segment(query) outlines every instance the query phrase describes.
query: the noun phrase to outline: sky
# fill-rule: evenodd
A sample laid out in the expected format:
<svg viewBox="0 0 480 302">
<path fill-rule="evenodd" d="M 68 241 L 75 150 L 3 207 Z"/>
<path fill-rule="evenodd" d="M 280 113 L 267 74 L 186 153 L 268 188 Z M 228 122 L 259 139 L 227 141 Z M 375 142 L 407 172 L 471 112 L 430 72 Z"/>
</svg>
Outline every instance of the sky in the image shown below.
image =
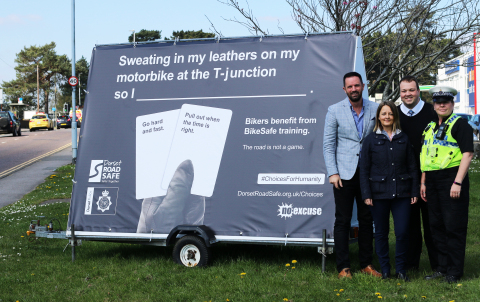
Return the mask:
<svg viewBox="0 0 480 302">
<path fill-rule="evenodd" d="M 222 18 L 243 20 L 241 15 L 233 8 L 214 0 L 75 0 L 75 21 L 76 61 L 83 56 L 89 61 L 93 47 L 97 44 L 107 44 L 127 42 L 132 29 L 138 32 L 142 29 L 162 31 L 162 38 L 171 36 L 173 30 L 200 30 L 212 32 L 207 16 L 224 37 L 247 36 L 251 35 L 245 27 L 234 22 L 226 21 Z M 15 79 L 16 54 L 25 47 L 35 45 L 40 46 L 55 41 L 57 54 L 65 54 L 72 59 L 72 0 L 22 0 L 10 1 L 2 0 L 0 4 L 0 83 Z M 270 34 L 282 34 L 277 25 L 278 21 L 285 34 L 301 33 L 301 31 L 291 19 L 289 5 L 283 0 L 249 0 L 249 5 L 263 28 L 268 28 Z M 242 7 L 247 7 L 245 0 L 237 0 Z"/>
</svg>

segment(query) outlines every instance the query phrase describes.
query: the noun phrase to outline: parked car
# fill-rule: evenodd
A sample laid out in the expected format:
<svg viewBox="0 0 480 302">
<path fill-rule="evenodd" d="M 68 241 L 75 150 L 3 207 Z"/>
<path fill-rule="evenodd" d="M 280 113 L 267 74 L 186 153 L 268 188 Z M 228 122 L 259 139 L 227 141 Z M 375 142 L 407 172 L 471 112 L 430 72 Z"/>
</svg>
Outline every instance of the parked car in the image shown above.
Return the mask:
<svg viewBox="0 0 480 302">
<path fill-rule="evenodd" d="M 57 129 L 64 128 L 71 128 L 71 125 L 72 119 L 70 116 L 66 115 L 62 115 L 57 117 Z M 78 118 L 77 116 L 76 118 L 77 128 L 79 128 L 81 127 L 81 123 Z"/>
<path fill-rule="evenodd" d="M 54 130 L 55 124 L 53 120 L 49 118 L 47 114 L 36 114 L 30 119 L 29 126 L 30 131 L 32 132 L 39 129 L 43 129 Z"/>
<path fill-rule="evenodd" d="M 467 119 L 467 121 L 470 121 L 472 117 L 472 115 L 471 114 L 461 113 L 454 113 L 457 115 L 465 119 Z"/>
<path fill-rule="evenodd" d="M 3 134 L 12 133 L 13 136 L 20 136 L 21 134 L 21 122 L 12 112 L 8 111 L 0 111 L 0 134 L 3 133 Z"/>
<path fill-rule="evenodd" d="M 64 128 L 71 128 L 71 118 L 67 115 L 59 115 L 61 116 L 57 116 L 57 129 Z"/>
<path fill-rule="evenodd" d="M 470 119 L 469 123 L 470 125 L 473 129 L 474 134 L 476 135 L 479 140 L 480 140 L 480 114 L 476 114 Z"/>
</svg>

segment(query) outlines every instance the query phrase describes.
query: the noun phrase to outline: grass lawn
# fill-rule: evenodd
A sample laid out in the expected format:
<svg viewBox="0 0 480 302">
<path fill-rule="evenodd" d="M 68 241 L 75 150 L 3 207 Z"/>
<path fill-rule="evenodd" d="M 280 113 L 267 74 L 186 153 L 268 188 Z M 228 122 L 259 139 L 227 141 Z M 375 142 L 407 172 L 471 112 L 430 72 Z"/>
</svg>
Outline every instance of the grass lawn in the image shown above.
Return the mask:
<svg viewBox="0 0 480 302">
<path fill-rule="evenodd" d="M 69 208 L 67 203 L 39 204 L 45 200 L 69 198 L 71 193 L 73 166 L 68 165 L 59 169 L 35 190 L 16 203 L 0 209 L 0 301 L 209 301 L 448 301 L 477 301 L 480 294 L 479 268 L 478 264 L 480 253 L 480 160 L 474 160 L 470 169 L 470 207 L 465 269 L 465 275 L 459 284 L 445 284 L 438 281 L 424 281 L 423 276 L 430 271 L 425 247 L 421 260 L 420 271 L 409 273 L 412 283 L 395 280 L 383 281 L 355 273 L 352 280 L 338 280 L 335 265 L 335 254 L 327 257 L 327 273 L 321 273 L 321 255 L 313 248 L 249 245 L 234 245 L 218 244 L 213 247 L 213 260 L 208 268 L 187 268 L 174 263 L 171 257 L 172 247 L 158 247 L 113 243 L 85 241 L 77 250 L 77 260 L 72 264 L 70 246 L 63 252 L 68 241 L 42 238 L 34 239 L 25 235 L 31 220 L 43 215 L 42 224 L 57 218 L 62 227 L 66 227 Z M 351 246 L 354 273 L 359 270 L 357 244 Z M 390 241 L 393 261 L 394 245 L 393 230 Z M 60 224 L 54 220 L 55 228 Z"/>
</svg>

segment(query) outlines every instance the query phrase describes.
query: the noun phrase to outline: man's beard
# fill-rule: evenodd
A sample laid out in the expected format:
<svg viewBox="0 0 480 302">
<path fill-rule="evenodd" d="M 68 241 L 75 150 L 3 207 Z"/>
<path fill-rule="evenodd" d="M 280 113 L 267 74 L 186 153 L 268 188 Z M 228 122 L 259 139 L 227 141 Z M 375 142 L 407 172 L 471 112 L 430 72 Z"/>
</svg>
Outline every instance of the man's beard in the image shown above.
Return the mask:
<svg viewBox="0 0 480 302">
<path fill-rule="evenodd" d="M 361 100 L 362 99 L 362 95 L 360 91 L 354 98 L 353 93 L 349 94 L 347 94 L 347 95 L 350 100 L 351 101 L 355 103 Z"/>
</svg>

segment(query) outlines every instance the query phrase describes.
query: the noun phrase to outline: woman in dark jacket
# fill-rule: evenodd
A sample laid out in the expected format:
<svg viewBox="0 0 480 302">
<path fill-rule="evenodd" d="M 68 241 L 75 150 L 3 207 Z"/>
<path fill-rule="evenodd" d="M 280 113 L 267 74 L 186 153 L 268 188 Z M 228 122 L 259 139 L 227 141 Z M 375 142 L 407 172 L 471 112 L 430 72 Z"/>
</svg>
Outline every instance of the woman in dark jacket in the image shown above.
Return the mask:
<svg viewBox="0 0 480 302">
<path fill-rule="evenodd" d="M 410 205 L 416 203 L 419 193 L 419 187 L 411 184 L 418 184 L 417 168 L 413 150 L 406 134 L 401 131 L 398 110 L 393 102 L 381 102 L 377 110 L 374 132 L 368 135 L 363 142 L 360 161 L 360 172 L 361 194 L 365 204 L 370 205 L 375 227 L 375 240 L 376 252 L 381 266 L 383 279 L 389 279 L 391 267 L 389 260 L 389 245 L 388 241 L 390 210 L 393 216 L 396 239 L 395 265 L 397 278 L 409 281 L 405 271 L 408 242 L 408 234 L 410 210 Z"/>
</svg>

